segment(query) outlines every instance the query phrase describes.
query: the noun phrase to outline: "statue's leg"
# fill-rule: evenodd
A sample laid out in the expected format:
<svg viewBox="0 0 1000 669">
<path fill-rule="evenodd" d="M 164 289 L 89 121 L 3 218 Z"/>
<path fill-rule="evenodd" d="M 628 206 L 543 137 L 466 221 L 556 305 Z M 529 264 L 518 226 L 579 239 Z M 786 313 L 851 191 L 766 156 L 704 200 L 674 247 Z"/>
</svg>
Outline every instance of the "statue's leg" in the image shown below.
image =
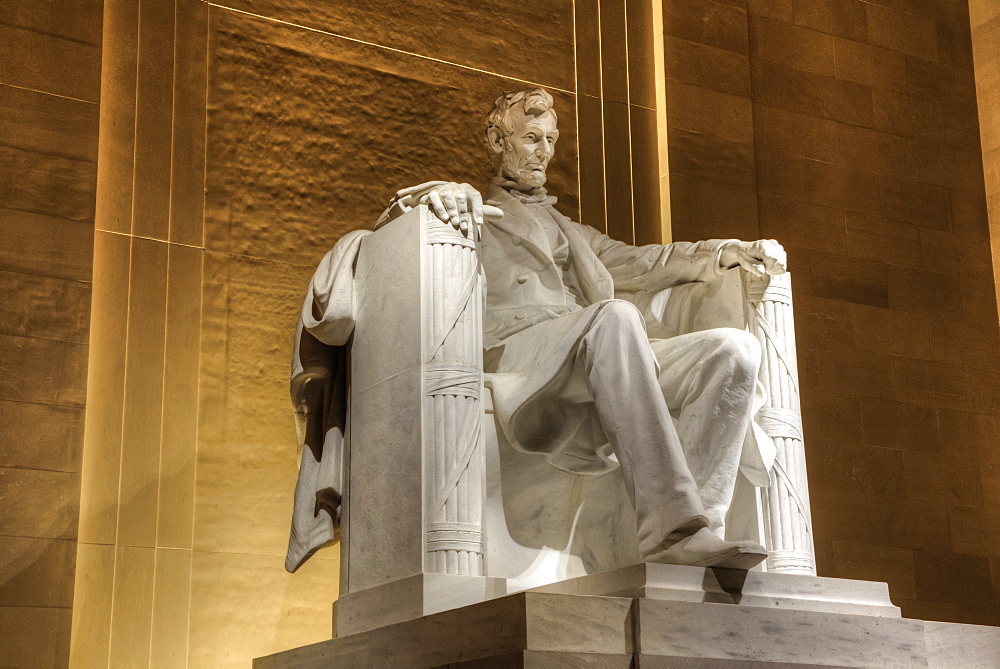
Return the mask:
<svg viewBox="0 0 1000 669">
<path fill-rule="evenodd" d="M 758 341 L 747 332 L 730 328 L 718 328 L 650 342 L 660 368 L 659 382 L 668 406 L 677 420 L 677 432 L 685 454 L 687 464 L 697 484 L 710 529 L 724 539 L 724 521 L 732 500 L 745 436 L 751 417 L 755 386 L 761 354 Z"/>
<path fill-rule="evenodd" d="M 630 303 L 615 300 L 602 303 L 581 341 L 577 358 L 603 427 L 621 465 L 626 487 L 636 509 L 640 553 L 646 557 L 706 526 L 706 513 L 660 387 L 657 364 L 639 311 Z"/>
</svg>

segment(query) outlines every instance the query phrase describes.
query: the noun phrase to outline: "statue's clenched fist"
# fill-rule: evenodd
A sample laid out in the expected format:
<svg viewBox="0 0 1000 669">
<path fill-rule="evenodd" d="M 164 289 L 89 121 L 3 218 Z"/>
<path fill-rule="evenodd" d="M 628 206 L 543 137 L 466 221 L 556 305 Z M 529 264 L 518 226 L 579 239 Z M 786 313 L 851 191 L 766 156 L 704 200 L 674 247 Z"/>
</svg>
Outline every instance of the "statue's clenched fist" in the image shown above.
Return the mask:
<svg viewBox="0 0 1000 669">
<path fill-rule="evenodd" d="M 756 276 L 783 274 L 787 268 L 787 256 L 782 246 L 776 240 L 758 240 L 750 242 L 733 242 L 724 248 L 719 262 L 723 267 L 730 268 L 739 266 Z"/>
</svg>

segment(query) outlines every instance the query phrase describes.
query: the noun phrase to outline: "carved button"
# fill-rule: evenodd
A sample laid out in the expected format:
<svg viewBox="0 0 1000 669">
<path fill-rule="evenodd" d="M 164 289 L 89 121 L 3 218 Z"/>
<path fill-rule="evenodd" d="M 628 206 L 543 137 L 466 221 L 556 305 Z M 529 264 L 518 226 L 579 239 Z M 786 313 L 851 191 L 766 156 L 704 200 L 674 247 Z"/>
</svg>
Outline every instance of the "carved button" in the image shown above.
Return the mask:
<svg viewBox="0 0 1000 669">
<path fill-rule="evenodd" d="M 517 277 L 516 280 L 518 284 L 523 284 L 528 280 L 529 276 L 528 274 L 522 274 Z"/>
<path fill-rule="evenodd" d="M 514 315 L 515 320 L 521 320 L 525 319 L 527 315 L 526 312 L 519 312 Z"/>
</svg>

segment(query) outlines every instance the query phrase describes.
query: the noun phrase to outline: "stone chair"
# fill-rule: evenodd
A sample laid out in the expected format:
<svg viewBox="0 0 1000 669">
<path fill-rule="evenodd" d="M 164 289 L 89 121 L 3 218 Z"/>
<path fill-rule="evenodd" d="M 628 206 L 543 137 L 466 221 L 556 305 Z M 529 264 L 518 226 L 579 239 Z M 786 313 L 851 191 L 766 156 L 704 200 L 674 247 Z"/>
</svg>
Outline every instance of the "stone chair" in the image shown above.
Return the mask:
<svg viewBox="0 0 1000 669">
<path fill-rule="evenodd" d="M 474 241 L 439 221 L 422 205 L 384 226 L 363 240 L 355 268 L 356 325 L 351 352 L 349 415 L 342 467 L 341 586 L 333 630 L 337 637 L 554 583 L 640 563 L 635 535 L 635 516 L 618 470 L 599 476 L 579 476 L 552 469 L 543 458 L 512 450 L 494 423 L 488 377 L 482 369 L 482 273 Z M 727 524 L 730 538 L 753 538 L 770 550 L 763 571 L 815 575 L 800 414 L 789 274 L 758 279 L 736 268 L 716 283 L 690 284 L 640 298 L 651 337 L 663 337 L 714 327 L 744 327 L 757 336 L 764 352 L 759 379 L 769 398 L 756 419 L 778 449 L 768 488 L 758 488 L 741 479 Z"/>
</svg>

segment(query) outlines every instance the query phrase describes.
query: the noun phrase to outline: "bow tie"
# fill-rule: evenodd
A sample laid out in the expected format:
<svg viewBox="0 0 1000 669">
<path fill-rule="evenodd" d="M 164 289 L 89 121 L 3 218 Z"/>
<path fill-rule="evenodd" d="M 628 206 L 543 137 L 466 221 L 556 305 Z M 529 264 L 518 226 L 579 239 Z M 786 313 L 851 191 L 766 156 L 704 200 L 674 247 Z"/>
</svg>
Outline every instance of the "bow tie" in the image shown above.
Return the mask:
<svg viewBox="0 0 1000 669">
<path fill-rule="evenodd" d="M 544 187 L 539 187 L 533 188 L 529 191 L 523 191 L 516 188 L 516 183 L 501 177 L 495 177 L 493 182 L 505 190 L 512 196 L 520 201 L 524 205 L 554 206 L 558 199 L 554 196 L 549 196 Z"/>
</svg>

